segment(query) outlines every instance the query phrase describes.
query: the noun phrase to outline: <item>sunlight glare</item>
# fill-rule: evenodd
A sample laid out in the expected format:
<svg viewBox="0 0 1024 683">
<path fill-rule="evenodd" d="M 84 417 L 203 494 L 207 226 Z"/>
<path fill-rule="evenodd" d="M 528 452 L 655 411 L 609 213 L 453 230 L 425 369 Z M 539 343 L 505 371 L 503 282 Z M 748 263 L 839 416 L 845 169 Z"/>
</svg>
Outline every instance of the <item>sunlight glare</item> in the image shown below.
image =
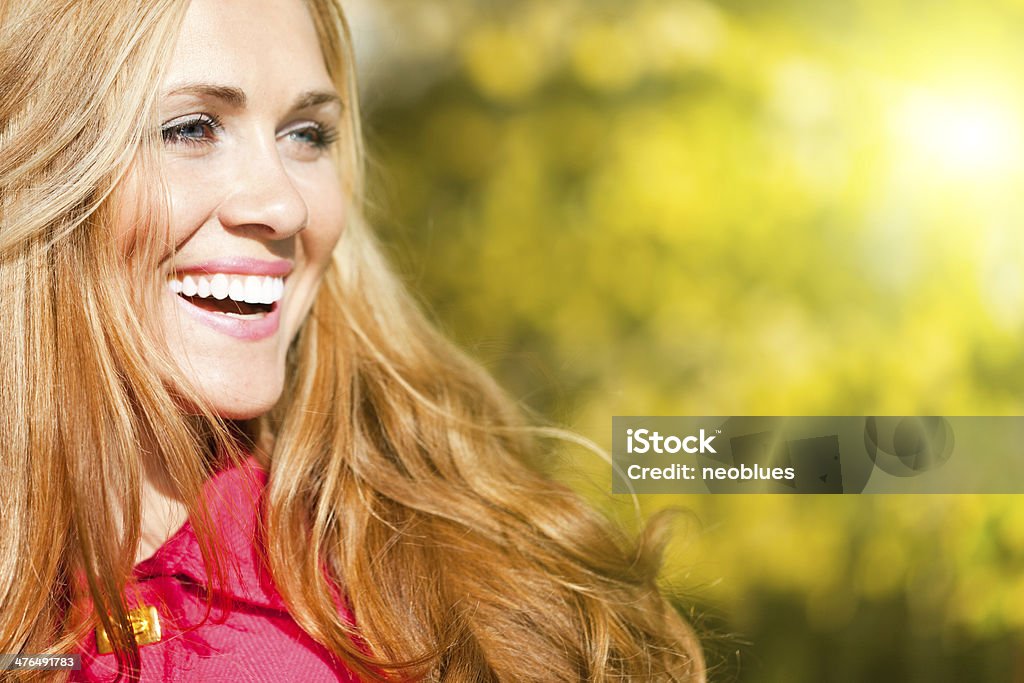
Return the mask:
<svg viewBox="0 0 1024 683">
<path fill-rule="evenodd" d="M 960 95 L 914 92 L 909 94 L 898 104 L 895 112 L 897 140 L 902 152 L 934 172 L 960 179 L 993 180 L 1008 173 L 1018 162 L 1020 150 L 1020 120 L 1012 108 L 998 101 L 965 94 Z"/>
</svg>

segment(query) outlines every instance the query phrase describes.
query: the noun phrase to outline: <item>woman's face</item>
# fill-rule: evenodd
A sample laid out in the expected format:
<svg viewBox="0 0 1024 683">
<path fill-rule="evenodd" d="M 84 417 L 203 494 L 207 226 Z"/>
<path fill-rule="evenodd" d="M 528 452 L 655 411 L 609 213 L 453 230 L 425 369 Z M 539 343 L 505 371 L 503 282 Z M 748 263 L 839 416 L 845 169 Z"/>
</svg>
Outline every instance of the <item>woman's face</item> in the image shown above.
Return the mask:
<svg viewBox="0 0 1024 683">
<path fill-rule="evenodd" d="M 192 0 L 161 90 L 160 112 L 163 140 L 163 165 L 169 191 L 171 238 L 177 251 L 161 264 L 168 283 L 159 314 L 172 352 L 183 372 L 223 418 L 252 418 L 269 410 L 282 393 L 286 351 L 308 312 L 343 225 L 346 199 L 341 190 L 335 161 L 329 151 L 341 123 L 342 105 L 327 72 L 311 17 L 301 0 Z"/>
</svg>

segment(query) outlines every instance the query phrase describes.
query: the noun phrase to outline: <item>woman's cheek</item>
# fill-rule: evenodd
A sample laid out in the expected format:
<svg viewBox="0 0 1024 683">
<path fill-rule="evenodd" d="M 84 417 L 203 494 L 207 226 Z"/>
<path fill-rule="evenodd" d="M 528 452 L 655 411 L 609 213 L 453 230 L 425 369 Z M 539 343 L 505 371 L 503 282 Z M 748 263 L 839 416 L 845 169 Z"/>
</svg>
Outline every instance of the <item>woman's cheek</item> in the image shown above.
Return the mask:
<svg viewBox="0 0 1024 683">
<path fill-rule="evenodd" d="M 343 234 L 347 215 L 347 203 L 341 192 L 337 192 L 336 177 L 332 172 L 331 182 L 325 181 L 310 195 L 306 198 L 310 213 L 310 230 L 306 230 L 306 249 L 310 260 L 318 264 L 323 271 L 330 261 L 332 252 Z"/>
<path fill-rule="evenodd" d="M 216 211 L 219 197 L 223 194 L 222 185 L 218 178 L 203 174 L 174 174 L 178 177 L 168 177 L 171 238 L 176 246 L 180 245 L 190 234 L 201 227 Z"/>
<path fill-rule="evenodd" d="M 141 171 L 134 165 L 126 174 L 114 191 L 111 201 L 113 208 L 113 231 L 119 253 L 126 258 L 137 253 L 140 242 L 146 236 L 141 231 L 153 228 L 152 211 L 147 204 L 149 200 L 144 191 L 148 184 L 141 179 Z"/>
</svg>

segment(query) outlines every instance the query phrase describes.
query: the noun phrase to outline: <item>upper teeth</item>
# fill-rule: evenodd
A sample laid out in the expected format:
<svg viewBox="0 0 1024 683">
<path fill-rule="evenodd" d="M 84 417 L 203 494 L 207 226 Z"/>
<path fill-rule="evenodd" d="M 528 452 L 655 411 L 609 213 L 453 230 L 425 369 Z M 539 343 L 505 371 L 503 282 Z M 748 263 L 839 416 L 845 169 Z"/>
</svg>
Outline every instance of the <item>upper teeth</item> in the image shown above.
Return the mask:
<svg viewBox="0 0 1024 683">
<path fill-rule="evenodd" d="M 229 298 L 234 301 L 255 304 L 272 304 L 282 299 L 284 288 L 284 279 L 279 277 L 259 276 L 244 276 L 219 273 L 211 275 L 188 275 L 173 278 L 168 282 L 173 293 L 204 298 L 212 297 L 219 300 Z"/>
</svg>

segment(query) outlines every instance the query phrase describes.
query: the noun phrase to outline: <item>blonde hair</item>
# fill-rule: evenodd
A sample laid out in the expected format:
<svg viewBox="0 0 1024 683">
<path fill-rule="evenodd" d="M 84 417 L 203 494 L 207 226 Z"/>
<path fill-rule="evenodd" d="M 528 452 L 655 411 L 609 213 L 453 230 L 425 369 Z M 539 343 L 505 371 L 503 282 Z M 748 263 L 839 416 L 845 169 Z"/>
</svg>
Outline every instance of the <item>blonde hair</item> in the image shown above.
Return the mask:
<svg viewBox="0 0 1024 683">
<path fill-rule="evenodd" d="M 166 215 L 158 182 L 136 191 L 129 178 L 159 178 L 155 91 L 183 18 L 187 0 L 126 3 L 121 0 L 5 0 L 0 8 L 0 277 L 2 433 L 0 459 L 0 653 L 71 652 L 97 621 L 107 631 L 124 673 L 137 677 L 140 665 L 124 602 L 140 533 L 140 487 L 146 462 L 159 463 L 185 505 L 215 579 L 223 573 L 200 492 L 220 453 L 237 462 L 253 446 L 269 473 L 265 530 L 270 573 L 299 625 L 364 677 L 409 680 L 704 680 L 703 658 L 691 631 L 656 587 L 663 525 L 652 523 L 638 541 L 629 541 L 563 485 L 551 482 L 529 465 L 543 446 L 516 406 L 484 371 L 435 332 L 392 273 L 355 206 L 311 310 L 289 352 L 285 393 L 272 412 L 244 425 L 225 423 L 192 394 L 147 320 L 137 322 L 132 310 L 153 310 L 161 286 L 155 275 Z M 333 0 L 308 0 L 330 74 L 347 104 L 347 127 L 337 148 L 342 185 L 357 201 L 362 193 L 362 155 L 349 36 L 341 9 Z M 113 227 L 128 210 L 142 221 L 135 243 L 115 241 Z M 342 620 L 331 594 L 332 583 L 342 588 L 357 625 Z M 182 400 L 198 407 L 198 417 L 181 410 Z"/>
</svg>

